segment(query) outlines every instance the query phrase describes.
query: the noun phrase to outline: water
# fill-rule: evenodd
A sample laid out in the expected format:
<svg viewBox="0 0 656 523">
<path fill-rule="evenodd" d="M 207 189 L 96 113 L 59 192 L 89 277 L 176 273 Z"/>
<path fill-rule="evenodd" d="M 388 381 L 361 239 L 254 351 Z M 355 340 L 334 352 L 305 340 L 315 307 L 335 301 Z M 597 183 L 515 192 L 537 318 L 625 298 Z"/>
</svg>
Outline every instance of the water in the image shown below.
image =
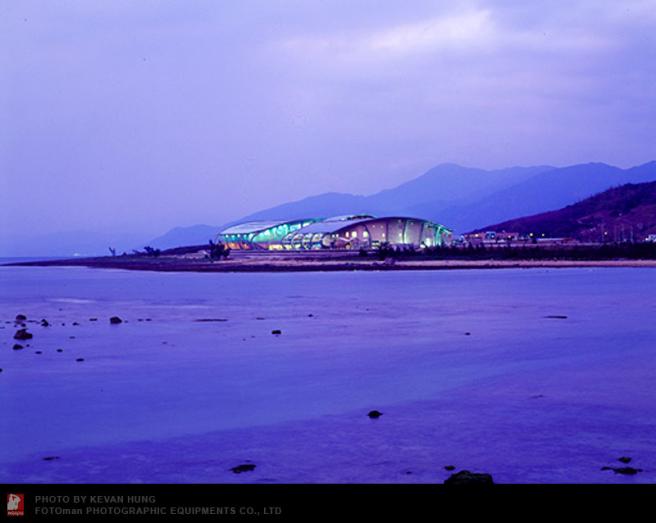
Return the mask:
<svg viewBox="0 0 656 523">
<path fill-rule="evenodd" d="M 656 460 L 650 439 L 656 425 L 656 398 L 651 390 L 656 373 L 656 273 L 651 269 L 565 269 L 245 274 L 152 273 L 78 268 L 4 268 L 0 268 L 0 388 L 3 406 L 0 442 L 0 476 L 3 481 L 385 481 L 442 481 L 444 460 L 459 460 L 464 468 L 483 467 L 504 482 L 656 481 Z M 34 336 L 25 350 L 13 351 L 14 317 L 20 312 L 35 320 L 47 319 L 51 327 L 27 323 Z M 639 453 L 641 473 L 630 478 L 599 470 L 602 465 L 613 465 L 616 453 Z M 226 469 L 249 456 L 262 462 L 252 475 L 230 475 Z M 374 407 L 386 414 L 373 423 L 364 414 Z M 114 314 L 128 321 L 119 325 L 108 324 Z M 62 459 L 44 463 L 43 456 L 58 455 Z"/>
</svg>

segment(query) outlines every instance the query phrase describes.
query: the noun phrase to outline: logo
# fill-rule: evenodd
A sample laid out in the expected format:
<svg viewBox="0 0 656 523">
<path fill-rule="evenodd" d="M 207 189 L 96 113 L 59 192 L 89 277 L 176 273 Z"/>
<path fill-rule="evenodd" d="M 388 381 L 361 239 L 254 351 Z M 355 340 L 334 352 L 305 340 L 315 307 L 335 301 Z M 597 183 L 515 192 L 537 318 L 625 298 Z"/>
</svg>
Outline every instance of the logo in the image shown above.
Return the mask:
<svg viewBox="0 0 656 523">
<path fill-rule="evenodd" d="M 7 516 L 24 516 L 24 494 L 9 493 L 7 496 Z"/>
</svg>

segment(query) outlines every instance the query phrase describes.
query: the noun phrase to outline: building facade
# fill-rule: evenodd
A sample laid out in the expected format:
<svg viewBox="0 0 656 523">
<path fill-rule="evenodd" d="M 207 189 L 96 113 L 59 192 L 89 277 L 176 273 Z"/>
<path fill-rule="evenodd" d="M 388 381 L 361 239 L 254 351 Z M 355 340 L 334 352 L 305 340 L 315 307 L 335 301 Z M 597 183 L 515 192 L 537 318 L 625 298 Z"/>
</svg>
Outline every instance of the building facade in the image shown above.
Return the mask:
<svg viewBox="0 0 656 523">
<path fill-rule="evenodd" d="M 399 248 L 408 248 L 419 249 L 439 246 L 449 242 L 452 233 L 446 227 L 426 220 L 406 217 L 376 217 L 369 215 L 348 215 L 324 219 L 314 218 L 291 221 L 263 222 L 248 222 L 232 226 L 220 232 L 217 239 L 233 249 L 252 250 L 293 250 L 297 251 L 330 249 L 343 250 L 376 249 L 383 245 Z"/>
</svg>

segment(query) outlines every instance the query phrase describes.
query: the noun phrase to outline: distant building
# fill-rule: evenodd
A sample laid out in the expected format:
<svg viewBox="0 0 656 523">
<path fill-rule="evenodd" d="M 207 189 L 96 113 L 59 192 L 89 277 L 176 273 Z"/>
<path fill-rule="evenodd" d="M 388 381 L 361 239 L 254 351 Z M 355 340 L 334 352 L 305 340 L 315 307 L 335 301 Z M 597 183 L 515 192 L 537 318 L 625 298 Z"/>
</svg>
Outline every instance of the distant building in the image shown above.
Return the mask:
<svg viewBox="0 0 656 523">
<path fill-rule="evenodd" d="M 500 231 L 486 231 L 467 234 L 462 237 L 462 244 L 471 246 L 498 247 L 506 246 L 513 247 L 523 246 L 529 244 L 552 245 L 556 245 L 576 243 L 575 239 L 563 237 L 549 237 L 542 233 L 537 233 L 521 234 L 517 232 Z"/>
<path fill-rule="evenodd" d="M 451 231 L 443 226 L 426 220 L 406 217 L 376 217 L 369 215 L 345 215 L 325 219 L 313 218 L 291 221 L 261 222 L 248 222 L 232 226 L 220 232 L 216 239 L 226 244 L 232 249 L 257 250 L 310 250 L 333 249 L 345 250 L 360 249 L 374 249 L 384 245 L 401 248 L 425 248 L 443 245 L 450 240 Z"/>
</svg>

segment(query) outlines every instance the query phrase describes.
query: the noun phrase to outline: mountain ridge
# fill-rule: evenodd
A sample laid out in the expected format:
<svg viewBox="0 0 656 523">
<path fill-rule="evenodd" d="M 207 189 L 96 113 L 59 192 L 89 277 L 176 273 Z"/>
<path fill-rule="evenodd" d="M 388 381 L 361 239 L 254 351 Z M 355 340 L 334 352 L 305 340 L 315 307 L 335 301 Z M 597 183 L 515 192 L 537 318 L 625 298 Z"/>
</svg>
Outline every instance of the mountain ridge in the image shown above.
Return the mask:
<svg viewBox="0 0 656 523">
<path fill-rule="evenodd" d="M 583 241 L 643 241 L 647 235 L 656 234 L 656 181 L 636 184 L 631 183 L 612 188 L 557 210 L 514 219 L 480 228 L 471 232 L 478 232 L 489 230 L 516 232 L 523 234 L 543 235 L 550 237 L 570 237 Z"/>
</svg>

